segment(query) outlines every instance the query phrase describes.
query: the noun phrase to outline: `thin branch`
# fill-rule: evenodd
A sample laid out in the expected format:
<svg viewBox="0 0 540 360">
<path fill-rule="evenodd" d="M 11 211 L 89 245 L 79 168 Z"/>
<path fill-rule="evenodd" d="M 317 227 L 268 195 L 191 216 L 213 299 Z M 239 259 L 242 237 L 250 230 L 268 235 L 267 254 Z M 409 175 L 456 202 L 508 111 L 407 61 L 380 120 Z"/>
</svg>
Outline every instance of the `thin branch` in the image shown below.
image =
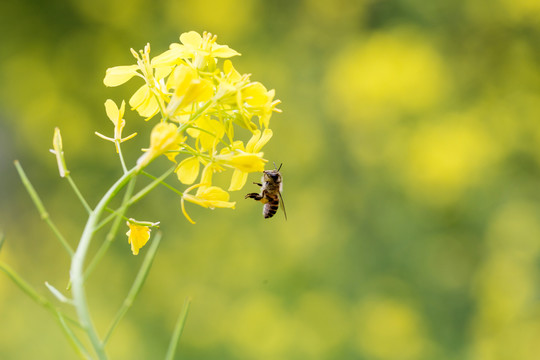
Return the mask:
<svg viewBox="0 0 540 360">
<path fill-rule="evenodd" d="M 56 226 L 52 221 L 49 216 L 49 215 L 44 206 L 35 189 L 30 182 L 19 162 L 20 161 L 15 160 L 14 164 L 25 187 L 39 212 L 41 217 L 47 224 L 51 229 L 63 246 L 70 256 L 73 257 L 74 253 L 73 249 L 71 247 L 67 242 Z"/>
<path fill-rule="evenodd" d="M 168 188 L 174 192 L 181 196 L 183 195 L 183 192 L 177 189 L 171 185 L 163 181 L 160 181 L 160 184 Z M 142 171 L 141 174 L 150 178 L 154 180 L 158 180 L 158 178 L 144 171 Z"/>
<path fill-rule="evenodd" d="M 159 231 L 154 238 L 151 245 L 131 288 L 122 305 L 117 313 L 106 334 L 103 341 L 103 347 L 107 343 L 112 333 L 118 324 L 132 305 L 136 297 L 140 291 L 148 274 L 153 261 L 157 252 L 158 247 L 161 240 L 161 234 Z"/>
<path fill-rule="evenodd" d="M 124 174 L 128 172 L 127 168 L 125 164 L 125 159 L 124 161 L 123 155 L 121 150 L 120 141 L 115 141 L 117 149 L 117 150 L 121 164 Z"/>
<path fill-rule="evenodd" d="M 66 177 L 72 188 L 81 202 L 88 214 L 91 213 L 92 209 L 91 208 L 73 180 L 69 174 L 69 173 L 64 177 Z"/>
<path fill-rule="evenodd" d="M 84 275 L 85 281 L 91 273 L 107 251 L 116 236 L 120 225 L 128 206 L 128 200 L 132 195 L 135 184 L 135 177 L 130 180 L 130 181 L 127 187 L 120 209 L 116 212 L 114 212 L 115 218 L 112 226 L 105 239 L 87 268 Z"/>
<path fill-rule="evenodd" d="M 37 291 L 11 268 L 6 264 L 0 261 L 0 270 L 4 272 L 13 282 L 16 285 L 28 296 L 37 303 L 53 314 L 70 342 L 82 358 L 90 359 L 91 357 L 87 351 L 68 325 L 65 320 L 66 320 L 80 328 L 83 328 L 76 320 L 64 314 L 58 309 L 47 299 L 37 293 Z"/>
<path fill-rule="evenodd" d="M 157 186 L 162 183 L 163 180 L 167 177 L 175 170 L 176 166 L 176 164 L 172 167 L 161 176 L 157 178 L 151 183 L 141 190 L 136 194 L 132 197 L 128 203 L 128 206 L 130 206 L 141 199 Z"/>
<path fill-rule="evenodd" d="M 189 310 L 191 300 L 189 297 L 185 299 L 182 310 L 177 320 L 169 345 L 166 356 L 165 355 L 165 360 L 173 360 L 177 347 L 178 343 L 183 331 Z"/>
<path fill-rule="evenodd" d="M 88 307 L 84 286 L 84 266 L 85 258 L 87 254 L 95 228 L 101 215 L 108 204 L 112 199 L 138 171 L 136 166 L 120 178 L 111 187 L 101 199 L 95 208 L 90 214 L 84 229 L 76 251 L 73 256 L 70 271 L 70 279 L 74 305 L 76 309 L 79 320 L 89 339 L 96 354 L 99 359 L 106 359 L 107 357 L 102 343 L 99 338 L 91 319 Z"/>
</svg>

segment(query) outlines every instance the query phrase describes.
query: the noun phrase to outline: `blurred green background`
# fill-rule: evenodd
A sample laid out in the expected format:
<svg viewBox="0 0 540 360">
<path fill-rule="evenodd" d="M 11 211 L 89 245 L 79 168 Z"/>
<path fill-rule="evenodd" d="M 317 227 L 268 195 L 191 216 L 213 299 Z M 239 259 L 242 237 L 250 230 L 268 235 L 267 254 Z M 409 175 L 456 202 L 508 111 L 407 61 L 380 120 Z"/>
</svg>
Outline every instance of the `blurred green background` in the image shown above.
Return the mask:
<svg viewBox="0 0 540 360">
<path fill-rule="evenodd" d="M 113 146 L 92 134 L 112 132 L 102 104 L 108 98 L 127 99 L 138 84 L 111 89 L 102 84 L 106 68 L 134 62 L 128 48 L 141 49 L 148 41 L 157 55 L 186 30 L 209 31 L 218 35 L 218 41 L 244 54 L 234 60 L 235 68 L 275 90 L 284 114 L 275 114 L 270 122 L 275 136 L 265 148 L 265 158 L 282 165 L 288 222 L 280 215 L 264 221 L 259 203 L 243 200 L 244 193 L 257 190 L 248 185 L 233 197 L 238 209 L 212 211 L 187 205 L 197 225 L 190 225 L 181 214 L 179 200 L 166 189 L 158 189 L 128 215 L 161 223 L 164 239 L 142 293 L 111 339 L 107 352 L 115 359 L 162 359 L 184 298 L 192 297 L 192 306 L 177 357 L 184 359 L 538 359 L 540 331 L 540 4 L 539 0 L 451 1 L 390 0 L 286 1 L 21 0 L 0 2 L 0 228 L 7 237 L 0 256 L 49 299 L 45 281 L 63 290 L 68 278 L 69 259 L 38 214 L 17 176 L 12 160 L 19 158 L 55 222 L 74 245 L 82 230 L 86 215 L 66 182 L 59 178 L 54 156 L 49 153 L 54 127 L 61 127 L 68 167 L 92 205 L 121 173 Z M 0 359 L 66 359 L 76 357 L 52 318 L 2 274 L 0 278 Z M 89 283 L 88 291 L 97 327 L 104 332 L 124 297 L 143 258 L 132 256 L 122 233 Z M 148 128 L 135 113 L 128 112 L 125 135 L 138 130 L 139 136 L 123 148 L 129 163 L 134 162 L 148 142 Z"/>
</svg>

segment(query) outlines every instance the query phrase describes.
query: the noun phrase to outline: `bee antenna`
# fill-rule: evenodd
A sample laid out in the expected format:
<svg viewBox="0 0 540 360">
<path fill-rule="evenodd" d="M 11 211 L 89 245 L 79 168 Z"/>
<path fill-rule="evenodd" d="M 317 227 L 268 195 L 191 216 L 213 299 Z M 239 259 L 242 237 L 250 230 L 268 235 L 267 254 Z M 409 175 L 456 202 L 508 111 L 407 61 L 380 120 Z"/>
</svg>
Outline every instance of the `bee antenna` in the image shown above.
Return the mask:
<svg viewBox="0 0 540 360">
<path fill-rule="evenodd" d="M 277 167 L 275 162 L 273 162 L 274 166 L 276 170 L 276 171 L 280 171 L 281 167 L 282 167 L 283 163 L 280 164 L 279 168 Z"/>
</svg>

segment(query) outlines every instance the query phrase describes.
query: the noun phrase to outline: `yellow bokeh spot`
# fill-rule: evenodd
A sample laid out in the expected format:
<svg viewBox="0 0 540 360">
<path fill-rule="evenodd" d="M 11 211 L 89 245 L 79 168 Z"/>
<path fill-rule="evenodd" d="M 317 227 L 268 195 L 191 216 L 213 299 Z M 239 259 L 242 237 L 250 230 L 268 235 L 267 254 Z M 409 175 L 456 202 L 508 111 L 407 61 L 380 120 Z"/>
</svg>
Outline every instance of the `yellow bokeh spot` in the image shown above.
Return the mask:
<svg viewBox="0 0 540 360">
<path fill-rule="evenodd" d="M 350 321 L 347 307 L 343 300 L 334 294 L 325 292 L 310 292 L 303 295 L 299 300 L 298 309 L 295 313 L 295 317 L 298 322 L 298 329 L 303 336 L 296 337 L 296 347 L 299 353 L 304 354 L 304 358 L 308 359 L 323 358 L 331 358 L 332 351 L 341 346 L 349 340 L 350 328 Z"/>
<path fill-rule="evenodd" d="M 532 305 L 532 299 L 534 292 L 534 267 L 527 265 L 523 265 L 511 257 L 509 257 L 505 254 L 493 254 L 480 270 L 476 277 L 477 283 L 476 291 L 479 304 L 479 320 L 481 320 L 481 328 L 486 330 L 491 329 L 498 329 L 507 326 L 524 314 L 527 308 Z"/>
<path fill-rule="evenodd" d="M 535 287 L 537 275 L 537 263 L 540 252 L 540 246 L 538 240 L 540 236 L 540 227 L 538 223 L 539 209 L 535 204 L 522 201 L 514 201 L 502 207 L 493 217 L 488 227 L 486 260 L 476 276 L 476 292 L 480 310 L 477 321 L 477 328 L 486 330 L 506 327 L 521 319 L 530 317 L 530 312 L 535 301 Z"/>
<path fill-rule="evenodd" d="M 533 20 L 534 18 L 537 23 L 540 13 L 540 1 L 536 0 L 499 0 L 505 13 L 511 18 L 515 20 L 523 20 L 528 19 Z"/>
<path fill-rule="evenodd" d="M 249 297 L 241 300 L 233 305 L 229 330 L 230 342 L 234 347 L 235 351 L 241 352 L 239 358 L 254 359 L 285 359 L 293 344 L 292 329 L 293 324 L 276 298 L 269 294 L 259 293 L 255 293 Z"/>
<path fill-rule="evenodd" d="M 540 323 L 537 318 L 532 318 L 528 319 L 524 319 L 516 326 L 511 326 L 501 331 L 493 331 L 493 329 L 486 329 L 486 332 L 480 335 L 473 344 L 470 351 L 469 359 L 491 360 L 502 359 L 537 360 L 540 352 L 540 343 L 538 340 L 540 337 Z"/>
<path fill-rule="evenodd" d="M 247 0 L 231 0 L 227 1 L 213 0 L 201 2 L 202 1 L 173 1 L 169 0 L 165 2 L 164 20 L 172 26 L 176 26 L 179 31 L 188 28 L 200 29 L 201 24 L 212 25 L 207 29 L 213 33 L 228 34 L 230 42 L 230 37 L 242 34 L 255 24 L 254 19 L 255 2 Z"/>
<path fill-rule="evenodd" d="M 409 144 L 406 157 L 400 165 L 403 169 L 410 191 L 415 197 L 436 204 L 444 204 L 456 200 L 468 186 L 478 181 L 484 170 L 495 159 L 497 151 L 494 145 L 480 125 L 476 125 L 468 116 L 450 116 L 450 117 L 440 122 L 432 122 L 422 126 L 412 134 Z"/>
<path fill-rule="evenodd" d="M 381 298 L 373 298 L 365 301 L 359 306 L 358 317 L 357 316 L 358 329 L 356 346 L 358 350 L 368 358 L 395 360 L 418 359 L 422 358 L 426 353 L 428 347 L 427 342 L 423 333 L 420 319 L 416 311 L 405 304 L 392 300 Z"/>
<path fill-rule="evenodd" d="M 540 221 L 540 207 L 533 202 L 516 200 L 506 204 L 498 211 L 494 215 L 488 225 L 486 238 L 489 249 L 493 251 L 500 251 L 513 258 L 521 264 L 534 263 L 540 254 Z"/>
<path fill-rule="evenodd" d="M 404 30 L 376 34 L 366 40 L 355 44 L 347 48 L 338 55 L 332 63 L 327 75 L 328 102 L 332 113 L 346 115 L 340 119 L 349 122 L 388 122 L 404 112 L 417 113 L 436 104 L 443 94 L 447 81 L 443 61 L 429 40 Z"/>
</svg>

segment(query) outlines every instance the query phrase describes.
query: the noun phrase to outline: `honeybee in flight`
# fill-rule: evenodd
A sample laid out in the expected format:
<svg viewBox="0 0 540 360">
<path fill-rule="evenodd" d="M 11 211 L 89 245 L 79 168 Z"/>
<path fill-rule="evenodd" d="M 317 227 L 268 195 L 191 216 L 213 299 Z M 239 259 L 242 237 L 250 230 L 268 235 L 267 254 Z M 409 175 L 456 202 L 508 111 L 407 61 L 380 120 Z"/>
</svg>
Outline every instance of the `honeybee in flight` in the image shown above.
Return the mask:
<svg viewBox="0 0 540 360">
<path fill-rule="evenodd" d="M 253 183 L 261 187 L 261 193 L 250 193 L 245 196 L 245 199 L 251 198 L 264 204 L 263 209 L 263 214 L 264 218 L 269 218 L 275 215 L 279 207 L 280 201 L 284 214 L 286 220 L 287 217 L 283 200 L 281 193 L 283 185 L 281 173 L 278 171 L 281 169 L 282 163 L 278 169 L 274 162 L 275 170 L 267 170 L 263 171 L 263 175 L 261 181 L 263 183 Z"/>
</svg>

